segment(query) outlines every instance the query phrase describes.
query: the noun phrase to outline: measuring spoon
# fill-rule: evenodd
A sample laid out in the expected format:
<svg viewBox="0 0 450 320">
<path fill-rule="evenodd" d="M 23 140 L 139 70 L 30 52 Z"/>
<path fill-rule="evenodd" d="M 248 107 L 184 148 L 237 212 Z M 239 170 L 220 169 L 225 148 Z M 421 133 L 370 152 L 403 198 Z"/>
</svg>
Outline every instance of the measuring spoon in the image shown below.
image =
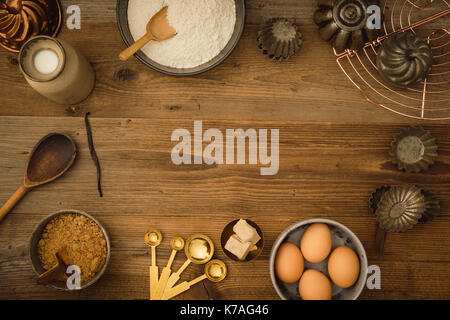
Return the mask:
<svg viewBox="0 0 450 320">
<path fill-rule="evenodd" d="M 207 279 L 213 282 L 219 282 L 225 279 L 227 272 L 227 268 L 223 261 L 217 260 L 212 260 L 206 264 L 204 274 L 191 281 L 187 282 L 183 282 L 164 293 L 163 300 L 167 300 L 172 298 L 190 289 L 194 285 L 206 279 Z"/>
<path fill-rule="evenodd" d="M 187 258 L 188 258 L 178 271 L 174 273 L 170 276 L 165 288 L 164 292 L 168 291 L 171 288 L 178 282 L 182 273 L 189 266 L 191 262 L 197 264 L 205 264 L 212 259 L 214 252 L 214 245 L 211 239 L 205 235 L 199 234 L 195 234 L 186 241 L 185 252 Z"/>
<path fill-rule="evenodd" d="M 149 269 L 150 273 L 150 299 L 155 301 L 156 297 L 156 291 L 158 283 L 158 267 L 156 264 L 156 247 L 159 246 L 162 241 L 163 237 L 160 231 L 156 229 L 149 229 L 145 235 L 145 243 L 151 247 L 151 265 Z"/>
<path fill-rule="evenodd" d="M 76 157 L 77 151 L 75 143 L 70 137 L 63 134 L 55 133 L 51 133 L 41 139 L 36 145 L 32 151 L 27 165 L 24 180 L 22 184 L 19 188 L 4 205 L 0 210 L 0 222 L 29 191 L 34 188 L 53 181 L 63 175 L 72 165 Z"/>
<path fill-rule="evenodd" d="M 184 243 L 185 245 L 183 238 L 179 237 L 178 237 L 171 239 L 171 244 L 172 252 L 166 267 L 163 270 L 160 277 L 157 288 L 156 293 L 156 298 L 157 300 L 161 299 L 162 296 L 170 275 L 171 273 L 171 267 L 175 258 L 176 253 L 184 248 Z"/>
</svg>

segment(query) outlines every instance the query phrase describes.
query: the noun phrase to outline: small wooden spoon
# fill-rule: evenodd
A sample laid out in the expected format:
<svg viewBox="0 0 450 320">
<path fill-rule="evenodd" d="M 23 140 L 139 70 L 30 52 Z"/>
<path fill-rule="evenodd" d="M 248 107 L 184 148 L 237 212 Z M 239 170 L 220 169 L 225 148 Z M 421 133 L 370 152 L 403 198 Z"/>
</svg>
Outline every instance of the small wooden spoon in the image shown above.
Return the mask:
<svg viewBox="0 0 450 320">
<path fill-rule="evenodd" d="M 56 253 L 57 263 L 54 267 L 48 270 L 40 275 L 37 281 L 40 284 L 46 285 L 57 279 L 60 275 L 62 275 L 66 274 L 66 272 L 68 265 L 66 255 L 66 250 L 67 249 L 63 248 Z"/>
<path fill-rule="evenodd" d="M 151 18 L 146 27 L 147 33 L 135 43 L 120 53 L 119 58 L 123 61 L 127 60 L 151 40 L 159 41 L 163 41 L 168 39 L 172 37 L 176 34 L 176 30 L 171 26 L 167 18 L 168 7 L 166 6 L 158 12 Z"/>
<path fill-rule="evenodd" d="M 52 133 L 41 139 L 34 148 L 28 162 L 23 183 L 15 193 L 11 197 L 0 210 L 0 222 L 23 197 L 30 189 L 37 187 L 55 180 L 64 174 L 73 164 L 77 153 L 76 146 L 73 140 L 69 137 L 65 135 L 56 133 Z"/>
</svg>

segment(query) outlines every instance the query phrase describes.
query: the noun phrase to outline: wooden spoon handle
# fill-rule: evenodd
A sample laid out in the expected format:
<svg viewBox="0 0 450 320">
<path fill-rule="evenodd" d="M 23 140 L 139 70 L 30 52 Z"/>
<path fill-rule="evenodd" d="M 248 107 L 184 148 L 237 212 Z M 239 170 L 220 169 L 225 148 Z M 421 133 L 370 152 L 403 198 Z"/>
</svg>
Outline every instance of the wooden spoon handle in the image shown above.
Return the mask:
<svg viewBox="0 0 450 320">
<path fill-rule="evenodd" d="M 127 60 L 133 55 L 150 41 L 153 40 L 153 35 L 148 33 L 145 35 L 132 45 L 123 51 L 119 54 L 119 58 L 123 61 Z"/>
<path fill-rule="evenodd" d="M 0 221 L 4 220 L 3 219 L 14 207 L 23 197 L 30 189 L 22 185 L 19 188 L 3 206 L 0 210 Z"/>
<path fill-rule="evenodd" d="M 61 275 L 65 274 L 66 269 L 64 265 L 58 264 L 57 265 L 40 275 L 37 281 L 40 284 L 46 285 L 55 280 Z"/>
</svg>

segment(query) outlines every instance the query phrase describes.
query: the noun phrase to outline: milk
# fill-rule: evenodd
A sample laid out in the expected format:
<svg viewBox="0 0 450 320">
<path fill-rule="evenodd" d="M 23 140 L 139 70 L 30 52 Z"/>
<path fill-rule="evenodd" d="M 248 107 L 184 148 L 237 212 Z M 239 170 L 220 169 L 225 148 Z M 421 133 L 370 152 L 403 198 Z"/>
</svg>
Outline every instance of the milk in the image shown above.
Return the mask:
<svg viewBox="0 0 450 320">
<path fill-rule="evenodd" d="M 23 46 L 19 55 L 19 62 L 20 68 L 28 83 L 37 91 L 42 95 L 58 103 L 66 105 L 77 104 L 86 99 L 93 89 L 95 84 L 95 74 L 89 62 L 69 44 L 63 40 L 41 35 L 30 39 Z"/>
<path fill-rule="evenodd" d="M 47 75 L 53 73 L 57 68 L 59 64 L 59 60 L 58 56 L 53 50 L 49 49 L 42 49 L 37 52 L 34 57 L 33 62 L 34 66 L 39 73 Z"/>
</svg>

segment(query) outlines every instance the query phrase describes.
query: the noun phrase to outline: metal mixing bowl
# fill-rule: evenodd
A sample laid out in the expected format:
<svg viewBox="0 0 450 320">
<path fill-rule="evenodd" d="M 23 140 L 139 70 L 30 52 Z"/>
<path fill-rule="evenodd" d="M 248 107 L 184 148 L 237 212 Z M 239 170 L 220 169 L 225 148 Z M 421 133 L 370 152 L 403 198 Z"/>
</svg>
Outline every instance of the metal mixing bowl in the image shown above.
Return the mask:
<svg viewBox="0 0 450 320">
<path fill-rule="evenodd" d="M 82 282 L 80 290 L 84 289 L 90 286 L 96 282 L 101 278 L 108 266 L 110 258 L 110 241 L 107 233 L 103 226 L 100 223 L 100 222 L 90 215 L 84 212 L 76 210 L 62 210 L 52 214 L 48 216 L 39 223 L 34 230 L 31 236 L 29 247 L 29 254 L 31 262 L 33 269 L 37 276 L 46 271 L 42 266 L 39 258 L 38 249 L 38 243 L 41 237 L 41 235 L 46 225 L 54 218 L 60 215 L 73 213 L 78 214 L 85 216 L 96 223 L 101 230 L 105 238 L 107 247 L 107 254 L 105 262 L 103 266 L 100 271 L 95 274 L 90 280 L 86 282 Z M 61 290 L 69 291 L 65 282 L 61 281 L 54 281 L 48 285 L 52 287 Z"/>
<path fill-rule="evenodd" d="M 332 283 L 333 290 L 332 295 L 332 300 L 356 300 L 359 296 L 366 285 L 368 262 L 365 250 L 362 244 L 355 234 L 349 229 L 343 225 L 335 221 L 326 219 L 310 219 L 295 223 L 282 232 L 275 242 L 272 248 L 270 258 L 270 274 L 273 285 L 278 295 L 284 300 L 301 300 L 300 296 L 298 292 L 298 282 L 291 284 L 287 284 L 280 281 L 277 277 L 274 269 L 275 259 L 278 249 L 283 242 L 291 242 L 298 246 L 303 235 L 308 226 L 314 223 L 325 223 L 330 229 L 332 236 L 332 252 L 336 247 L 344 245 L 354 250 L 358 257 L 360 262 L 360 272 L 358 280 L 352 287 L 344 289 L 336 286 Z M 315 269 L 322 272 L 328 277 L 328 256 L 325 260 L 319 263 L 311 263 L 305 260 L 305 269 Z"/>
<path fill-rule="evenodd" d="M 239 42 L 244 30 L 246 15 L 245 0 L 235 0 L 236 8 L 236 22 L 233 34 L 230 40 L 224 49 L 212 60 L 196 67 L 183 69 L 170 67 L 159 64 L 147 57 L 142 51 L 138 51 L 135 55 L 137 59 L 147 66 L 155 70 L 168 75 L 177 76 L 191 76 L 205 72 L 210 70 L 222 63 L 233 51 Z M 116 12 L 118 25 L 122 37 L 126 45 L 129 46 L 135 42 L 131 34 L 128 23 L 128 0 L 117 0 Z"/>
</svg>

